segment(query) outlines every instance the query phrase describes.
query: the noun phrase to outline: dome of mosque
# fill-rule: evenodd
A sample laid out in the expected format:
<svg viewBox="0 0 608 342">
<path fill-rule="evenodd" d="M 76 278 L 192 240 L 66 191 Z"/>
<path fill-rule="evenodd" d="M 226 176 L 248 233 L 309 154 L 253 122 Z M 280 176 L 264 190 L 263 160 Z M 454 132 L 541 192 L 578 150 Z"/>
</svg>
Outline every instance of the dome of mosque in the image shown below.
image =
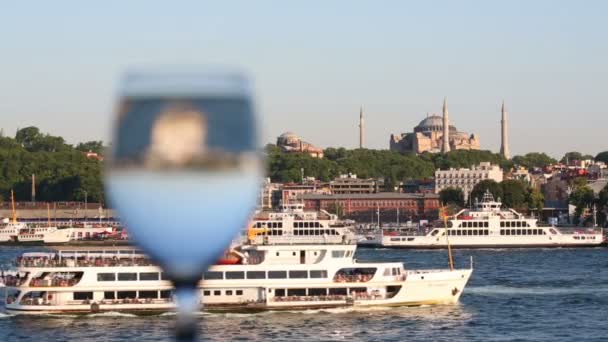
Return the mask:
<svg viewBox="0 0 608 342">
<path fill-rule="evenodd" d="M 428 116 L 419 123 L 414 129 L 415 132 L 443 131 L 443 119 L 441 116 L 433 114 L 433 115 Z M 456 131 L 455 126 L 449 125 L 450 131 Z"/>
</svg>

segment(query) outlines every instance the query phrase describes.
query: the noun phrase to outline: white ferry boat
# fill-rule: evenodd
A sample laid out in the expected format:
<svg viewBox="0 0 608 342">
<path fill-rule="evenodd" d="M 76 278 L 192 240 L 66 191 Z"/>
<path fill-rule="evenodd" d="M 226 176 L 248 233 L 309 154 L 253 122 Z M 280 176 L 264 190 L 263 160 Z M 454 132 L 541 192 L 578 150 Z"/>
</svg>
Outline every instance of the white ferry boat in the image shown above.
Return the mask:
<svg viewBox="0 0 608 342">
<path fill-rule="evenodd" d="M 278 212 L 268 211 L 257 212 L 252 221 L 251 228 L 259 230 L 262 235 L 272 236 L 274 241 L 279 242 L 287 242 L 296 238 L 301 237 L 306 238 L 316 236 L 332 236 L 343 235 L 340 231 L 345 228 L 349 230 L 354 228 L 354 221 L 339 220 L 337 215 L 331 214 L 324 210 L 318 212 L 314 211 L 304 211 L 304 203 L 294 203 L 290 204 L 281 205 Z M 289 234 L 284 240 L 280 238 L 286 230 Z"/>
<path fill-rule="evenodd" d="M 5 220 L 0 227 L 0 242 L 7 242 L 14 241 L 21 231 L 22 232 L 28 228 L 26 224 L 21 222 L 17 222 L 16 220 Z"/>
<path fill-rule="evenodd" d="M 46 226 L 41 227 L 34 227 L 25 229 L 20 232 L 16 237 L 16 242 L 27 243 L 32 243 L 32 242 L 49 244 L 56 243 L 66 243 L 72 240 L 73 228 L 62 228 Z"/>
<path fill-rule="evenodd" d="M 11 191 L 12 219 L 4 218 L 0 227 L 0 242 L 7 242 L 14 241 L 19 233 L 24 230 L 28 228 L 26 224 L 21 222 L 17 222 L 17 213 L 15 207 L 14 196 L 13 191 Z"/>
<path fill-rule="evenodd" d="M 464 209 L 447 219 L 447 227 L 431 228 L 426 235 L 395 235 L 380 231 L 373 237 L 368 236 L 362 246 L 368 246 L 392 248 L 418 248 L 422 249 L 437 248 L 446 248 L 449 243 L 454 248 L 504 248 L 549 247 L 594 247 L 605 243 L 603 231 L 594 229 L 565 232 L 554 226 L 542 226 L 537 224 L 537 220 L 533 218 L 528 218 L 512 209 L 503 209 L 501 201 L 496 201 L 488 191 L 481 201 L 475 203 L 475 209 Z"/>
<path fill-rule="evenodd" d="M 457 269 L 407 270 L 401 262 L 360 263 L 354 258 L 356 246 L 348 227 L 312 227 L 295 228 L 320 232 L 296 235 L 295 230 L 283 228 L 253 228 L 249 233 L 250 242 L 234 247 L 229 253 L 231 262 L 218 262 L 203 275 L 200 284 L 200 300 L 205 310 L 216 311 L 247 311 L 378 306 L 414 306 L 426 304 L 449 304 L 458 302 L 473 269 Z M 14 276 L 5 279 L 6 289 L 5 307 L 8 312 L 29 314 L 50 313 L 83 313 L 109 311 L 146 312 L 160 312 L 173 310 L 175 305 L 172 284 L 164 278 L 162 270 L 136 249 L 121 247 L 87 249 L 63 247 L 49 253 L 26 253 L 17 260 Z M 280 229 L 280 233 L 270 233 Z M 331 234 L 333 228 L 337 234 Z"/>
</svg>

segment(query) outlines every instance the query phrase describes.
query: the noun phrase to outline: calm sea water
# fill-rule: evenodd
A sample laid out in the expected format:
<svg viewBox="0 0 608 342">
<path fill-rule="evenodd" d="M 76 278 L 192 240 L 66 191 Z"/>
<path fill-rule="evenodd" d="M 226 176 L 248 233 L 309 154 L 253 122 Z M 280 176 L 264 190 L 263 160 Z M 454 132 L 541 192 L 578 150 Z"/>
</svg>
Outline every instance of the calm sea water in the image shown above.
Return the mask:
<svg viewBox="0 0 608 342">
<path fill-rule="evenodd" d="M 250 340 L 267 341 L 499 341 L 607 341 L 608 331 L 605 323 L 608 316 L 608 248 L 586 249 L 484 250 L 459 250 L 455 252 L 457 266 L 468 267 L 469 255 L 474 257 L 475 271 L 459 305 L 405 308 L 378 308 L 362 310 L 338 310 L 248 314 L 201 314 L 200 326 L 206 340 L 214 341 Z M 63 341 L 67 340 L 90 341 L 131 341 L 136 340 L 159 341 L 170 340 L 174 317 L 167 315 L 141 317 L 112 313 L 83 316 L 11 316 L 0 312 L 0 341 Z M 359 260 L 403 261 L 409 269 L 446 267 L 446 253 L 441 251 L 369 250 L 360 249 L 357 255 Z M 0 264 L 4 264 L 27 249 L 0 247 Z"/>
</svg>

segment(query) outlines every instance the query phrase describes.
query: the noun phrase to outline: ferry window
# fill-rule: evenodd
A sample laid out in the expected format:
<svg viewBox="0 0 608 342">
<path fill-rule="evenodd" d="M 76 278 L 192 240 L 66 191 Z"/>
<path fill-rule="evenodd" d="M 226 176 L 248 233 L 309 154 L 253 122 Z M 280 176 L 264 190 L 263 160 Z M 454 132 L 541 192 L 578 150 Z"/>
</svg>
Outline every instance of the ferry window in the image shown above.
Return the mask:
<svg viewBox="0 0 608 342">
<path fill-rule="evenodd" d="M 292 270 L 294 271 L 289 271 L 289 278 L 292 279 L 303 279 L 308 278 L 308 272 L 304 270 Z"/>
<path fill-rule="evenodd" d="M 505 232 L 506 234 L 504 235 L 511 235 L 511 230 L 510 229 L 506 229 Z"/>
<path fill-rule="evenodd" d="M 143 299 L 157 299 L 158 297 L 158 291 L 139 291 L 138 294 L 138 298 Z"/>
<path fill-rule="evenodd" d="M 392 238 L 389 240 L 394 241 L 400 241 L 400 238 Z M 337 258 L 337 256 L 333 256 L 333 252 L 332 251 L 332 256 L 335 258 Z"/>
<path fill-rule="evenodd" d="M 245 274 L 247 275 L 247 279 L 264 279 L 266 278 L 266 274 L 265 271 L 249 271 Z"/>
<path fill-rule="evenodd" d="M 325 296 L 327 293 L 327 289 L 325 288 L 309 288 L 308 291 L 308 295 L 311 296 Z"/>
<path fill-rule="evenodd" d="M 237 296 L 242 295 L 243 295 L 243 291 L 241 290 L 236 290 L 236 294 Z"/>
<path fill-rule="evenodd" d="M 157 272 L 143 272 L 139 274 L 139 276 L 141 281 L 158 281 L 159 279 L 159 273 Z"/>
<path fill-rule="evenodd" d="M 489 222 L 483 222 L 483 227 L 485 228 L 489 228 Z"/>
<path fill-rule="evenodd" d="M 74 292 L 73 295 L 73 300 L 89 300 L 93 299 L 93 292 Z"/>
<path fill-rule="evenodd" d="M 168 299 L 172 297 L 172 295 L 173 295 L 171 290 L 162 290 L 164 291 L 160 291 L 160 298 L 164 299 Z"/>
<path fill-rule="evenodd" d="M 226 290 L 225 293 L 226 296 L 231 296 L 233 295 L 233 291 L 231 290 Z"/>
<path fill-rule="evenodd" d="M 479 230 L 475 229 L 474 231 L 473 229 L 473 235 L 479 235 Z"/>
<path fill-rule="evenodd" d="M 278 228 L 283 228 L 282 222 L 278 222 Z"/>
<path fill-rule="evenodd" d="M 527 230 L 526 229 L 522 229 L 524 230 L 520 230 L 522 231 L 522 235 L 527 235 Z"/>
<path fill-rule="evenodd" d="M 221 295 L 221 291 L 219 290 L 215 290 L 214 292 L 214 296 L 220 296 Z"/>
<path fill-rule="evenodd" d="M 118 280 L 121 281 L 137 281 L 137 273 L 118 273 Z"/>
<path fill-rule="evenodd" d="M 505 235 L 505 230 L 501 229 L 500 231 L 500 235 Z"/>
<path fill-rule="evenodd" d="M 384 271 L 383 276 L 390 276 L 391 274 L 391 269 L 389 268 L 385 268 Z"/>
<path fill-rule="evenodd" d="M 306 289 L 288 289 L 287 291 L 287 295 L 290 296 L 306 296 Z"/>
<path fill-rule="evenodd" d="M 522 233 L 521 229 L 517 229 L 516 232 L 517 235 L 522 235 Z"/>
<path fill-rule="evenodd" d="M 285 295 L 285 289 L 275 289 L 274 292 L 276 297 L 284 297 Z"/>
<path fill-rule="evenodd" d="M 433 236 L 438 235 L 436 234 L 440 231 L 436 229 L 432 231 L 431 234 Z"/>
<path fill-rule="evenodd" d="M 223 272 L 216 272 L 210 271 L 204 273 L 204 279 L 209 280 L 219 280 L 224 279 L 223 274 Z"/>
<path fill-rule="evenodd" d="M 347 295 L 347 289 L 345 288 L 330 288 L 329 291 L 329 295 Z"/>
<path fill-rule="evenodd" d="M 285 271 L 268 271 L 268 278 L 271 279 L 286 279 L 287 277 L 287 272 Z"/>
<path fill-rule="evenodd" d="M 345 253 L 344 251 L 332 251 L 332 258 L 340 258 L 344 257 Z"/>
<path fill-rule="evenodd" d="M 244 279 L 245 277 L 244 272 L 242 271 L 229 271 L 227 272 L 226 273 L 226 279 Z"/>
<path fill-rule="evenodd" d="M 327 271 L 325 270 L 311 270 L 310 273 L 310 278 L 327 278 Z"/>
<path fill-rule="evenodd" d="M 505 226 L 509 228 L 511 227 L 510 221 L 506 221 L 505 223 L 504 221 Z"/>
<path fill-rule="evenodd" d="M 133 299 L 137 297 L 136 291 L 118 291 L 117 294 L 117 298 L 120 299 L 127 299 L 125 298 Z"/>
<path fill-rule="evenodd" d="M 115 273 L 98 273 L 97 276 L 97 281 L 114 281 L 116 280 L 116 276 Z"/>
<path fill-rule="evenodd" d="M 489 230 L 488 229 L 484 229 L 483 231 L 483 235 L 489 235 Z"/>
<path fill-rule="evenodd" d="M 473 226 L 474 228 L 478 228 L 479 227 L 478 222 L 473 222 Z M 475 235 L 477 235 L 476 233 Z"/>
<path fill-rule="evenodd" d="M 203 290 L 203 296 L 210 296 L 210 291 L 209 290 L 205 290 L 204 292 Z"/>
<path fill-rule="evenodd" d="M 116 292 L 110 291 L 105 291 L 104 294 L 104 299 L 109 300 L 114 300 L 116 298 L 115 293 Z"/>
<path fill-rule="evenodd" d="M 528 235 L 532 235 L 532 230 L 531 229 L 527 229 Z"/>
</svg>

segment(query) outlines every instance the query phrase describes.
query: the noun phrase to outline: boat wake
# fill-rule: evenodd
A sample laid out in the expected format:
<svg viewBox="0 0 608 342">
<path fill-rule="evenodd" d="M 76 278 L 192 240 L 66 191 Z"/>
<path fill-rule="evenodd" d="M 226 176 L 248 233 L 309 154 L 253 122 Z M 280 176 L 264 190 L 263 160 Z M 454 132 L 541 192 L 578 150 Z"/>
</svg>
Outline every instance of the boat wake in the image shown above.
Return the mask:
<svg viewBox="0 0 608 342">
<path fill-rule="evenodd" d="M 558 287 L 515 287 L 496 285 L 491 285 L 487 286 L 469 287 L 464 291 L 469 294 L 473 294 L 485 296 L 504 295 L 579 295 L 604 293 L 608 293 L 608 287 L 574 287 L 570 288 Z"/>
<path fill-rule="evenodd" d="M 137 315 L 128 313 L 124 313 L 113 311 L 109 311 L 107 312 L 88 314 L 84 316 L 86 317 L 93 317 L 91 318 L 98 317 L 138 317 Z"/>
<path fill-rule="evenodd" d="M 13 317 L 14 315 L 2 312 L 0 312 L 0 319 Z"/>
</svg>

